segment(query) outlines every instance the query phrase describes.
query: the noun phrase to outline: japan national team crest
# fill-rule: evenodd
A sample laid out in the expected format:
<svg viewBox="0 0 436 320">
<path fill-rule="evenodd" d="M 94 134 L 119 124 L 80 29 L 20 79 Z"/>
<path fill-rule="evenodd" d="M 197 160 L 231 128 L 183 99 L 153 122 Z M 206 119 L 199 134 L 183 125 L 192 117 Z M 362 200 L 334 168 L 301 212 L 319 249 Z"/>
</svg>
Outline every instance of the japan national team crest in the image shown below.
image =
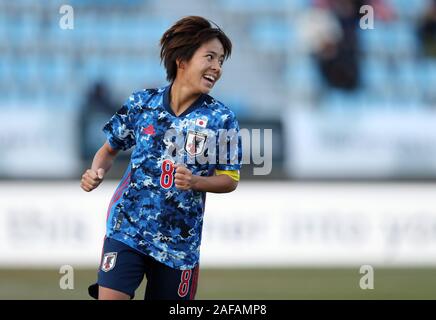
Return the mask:
<svg viewBox="0 0 436 320">
<path fill-rule="evenodd" d="M 204 149 L 207 136 L 206 134 L 195 131 L 194 131 L 189 130 L 187 136 L 184 148 L 187 153 L 192 156 L 194 156 L 202 153 Z"/>
<path fill-rule="evenodd" d="M 109 252 L 104 255 L 102 263 L 101 268 L 102 271 L 107 272 L 113 269 L 115 266 L 117 256 L 117 252 Z"/>
</svg>

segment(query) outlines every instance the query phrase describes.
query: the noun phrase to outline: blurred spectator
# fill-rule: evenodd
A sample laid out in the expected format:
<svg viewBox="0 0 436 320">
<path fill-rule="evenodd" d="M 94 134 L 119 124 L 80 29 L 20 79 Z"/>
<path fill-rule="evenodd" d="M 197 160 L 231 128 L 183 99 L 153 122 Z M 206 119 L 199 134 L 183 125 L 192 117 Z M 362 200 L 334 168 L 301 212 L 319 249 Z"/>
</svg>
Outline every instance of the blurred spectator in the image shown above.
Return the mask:
<svg viewBox="0 0 436 320">
<path fill-rule="evenodd" d="M 302 40 L 301 44 L 304 50 L 317 56 L 322 56 L 326 47 L 336 46 L 343 36 L 342 29 L 334 15 L 330 11 L 320 8 L 310 8 L 301 15 L 298 22 L 298 29 Z"/>
<path fill-rule="evenodd" d="M 436 57 L 436 0 L 432 0 L 429 5 L 429 7 L 422 16 L 419 23 L 418 30 L 418 35 L 422 44 L 423 51 L 425 55 L 432 57 Z"/>
<path fill-rule="evenodd" d="M 358 33 L 359 23 L 362 16 L 360 9 L 363 5 L 368 4 L 373 6 L 376 18 L 385 21 L 392 20 L 395 16 L 391 6 L 381 0 L 364 1 L 360 0 L 353 1 L 347 0 L 313 0 L 313 5 L 303 16 L 300 20 L 299 27 L 303 40 L 303 44 L 314 56 L 322 77 L 330 87 L 350 91 L 358 88 L 360 81 L 360 53 Z"/>
<path fill-rule="evenodd" d="M 359 61 L 358 57 L 359 51 L 359 45 L 357 33 L 357 29 L 359 25 L 360 15 L 359 10 L 364 1 L 334 0 L 324 0 L 322 1 L 315 1 L 315 6 L 322 9 L 330 11 L 336 19 L 341 30 L 341 37 L 337 38 L 335 42 L 331 42 L 327 41 L 323 43 L 322 49 L 317 53 L 316 57 L 321 74 L 329 85 L 335 88 L 350 90 L 356 89 L 359 84 Z"/>
<path fill-rule="evenodd" d="M 398 16 L 394 6 L 391 3 L 384 0 L 370 0 L 372 1 L 368 1 L 368 4 L 372 6 L 374 11 L 375 18 L 378 20 L 386 22 L 394 21 L 394 20 L 398 19 Z"/>
<path fill-rule="evenodd" d="M 84 103 L 81 108 L 79 116 L 79 147 L 82 161 L 89 162 L 92 158 L 97 150 L 102 146 L 106 139 L 102 129 L 104 125 L 116 111 L 117 107 L 113 102 L 109 95 L 107 87 L 104 82 L 96 82 L 90 89 L 87 95 Z"/>
</svg>

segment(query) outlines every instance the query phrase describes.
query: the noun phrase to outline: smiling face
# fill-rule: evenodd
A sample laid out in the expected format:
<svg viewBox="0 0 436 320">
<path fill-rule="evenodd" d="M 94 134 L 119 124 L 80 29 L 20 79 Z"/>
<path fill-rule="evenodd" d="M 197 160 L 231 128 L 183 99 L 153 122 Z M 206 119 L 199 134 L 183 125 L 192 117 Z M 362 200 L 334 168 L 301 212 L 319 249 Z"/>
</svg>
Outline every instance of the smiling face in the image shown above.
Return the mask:
<svg viewBox="0 0 436 320">
<path fill-rule="evenodd" d="M 194 93 L 199 93 L 208 94 L 220 77 L 222 73 L 222 67 L 224 59 L 224 49 L 222 43 L 216 38 L 202 44 L 196 51 L 189 61 L 182 61 L 178 63 L 178 67 L 176 80 L 190 87 Z"/>
</svg>

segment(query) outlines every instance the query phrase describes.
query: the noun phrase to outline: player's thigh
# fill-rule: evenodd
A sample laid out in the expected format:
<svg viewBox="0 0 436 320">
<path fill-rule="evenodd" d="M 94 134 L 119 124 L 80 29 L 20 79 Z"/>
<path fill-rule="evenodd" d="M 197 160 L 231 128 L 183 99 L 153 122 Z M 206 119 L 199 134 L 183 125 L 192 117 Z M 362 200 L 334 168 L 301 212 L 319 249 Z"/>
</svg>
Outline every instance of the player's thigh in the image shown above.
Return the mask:
<svg viewBox="0 0 436 320">
<path fill-rule="evenodd" d="M 155 261 L 152 268 L 149 271 L 147 275 L 147 285 L 145 295 L 145 300 L 193 300 L 195 297 L 197 286 L 199 270 L 199 264 L 194 269 L 188 270 L 177 270 Z"/>
<path fill-rule="evenodd" d="M 98 299 L 101 300 L 128 300 L 132 297 L 131 296 L 125 293 L 105 287 L 99 286 L 98 293 Z"/>
</svg>

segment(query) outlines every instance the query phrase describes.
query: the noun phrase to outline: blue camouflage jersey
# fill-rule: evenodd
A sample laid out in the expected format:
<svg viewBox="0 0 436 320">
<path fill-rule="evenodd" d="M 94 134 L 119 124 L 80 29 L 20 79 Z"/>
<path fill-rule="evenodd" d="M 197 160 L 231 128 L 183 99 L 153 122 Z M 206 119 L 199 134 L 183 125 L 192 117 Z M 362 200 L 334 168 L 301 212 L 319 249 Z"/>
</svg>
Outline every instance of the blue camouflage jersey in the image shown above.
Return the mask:
<svg viewBox="0 0 436 320">
<path fill-rule="evenodd" d="M 109 143 L 113 149 L 124 150 L 134 147 L 129 165 L 111 200 L 108 211 L 106 236 L 122 242 L 170 267 L 183 270 L 195 268 L 199 260 L 200 249 L 206 193 L 192 190 L 185 191 L 177 189 L 174 182 L 175 163 L 184 163 L 194 175 L 209 176 L 213 175 L 215 170 L 239 170 L 241 153 L 238 123 L 233 112 L 223 104 L 208 95 L 203 94 L 181 115 L 175 116 L 170 106 L 169 99 L 170 86 L 156 89 L 147 89 L 133 93 L 103 128 Z M 225 129 L 234 134 L 218 135 Z"/>
</svg>

